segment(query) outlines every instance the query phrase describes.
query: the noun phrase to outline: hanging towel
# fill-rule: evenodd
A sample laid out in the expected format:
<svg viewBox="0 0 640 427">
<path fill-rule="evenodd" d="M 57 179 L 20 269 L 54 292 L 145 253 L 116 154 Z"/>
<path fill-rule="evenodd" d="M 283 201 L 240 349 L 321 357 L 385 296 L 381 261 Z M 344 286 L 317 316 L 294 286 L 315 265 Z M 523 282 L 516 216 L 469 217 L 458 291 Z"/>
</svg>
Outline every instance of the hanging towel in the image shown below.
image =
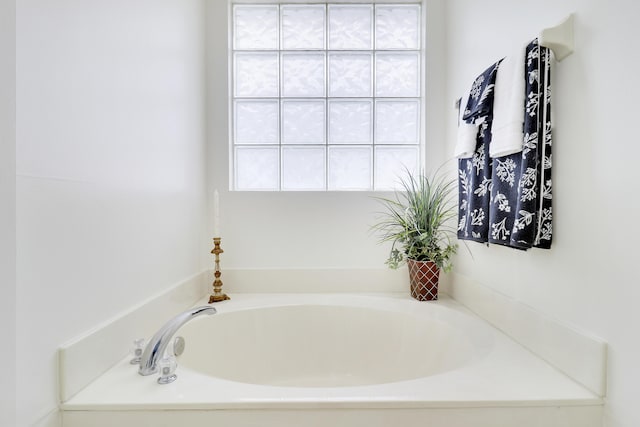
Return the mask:
<svg viewBox="0 0 640 427">
<path fill-rule="evenodd" d="M 528 46 L 526 59 L 527 79 L 527 98 L 524 118 L 525 143 L 522 155 L 522 173 L 519 180 L 518 191 L 518 201 L 510 246 L 522 248 L 534 247 L 550 249 L 552 241 L 552 133 L 551 100 L 551 69 L 552 57 L 550 49 L 539 45 L 536 41 Z"/>
<path fill-rule="evenodd" d="M 500 62 L 498 61 L 477 77 L 471 88 L 468 101 L 463 116 L 463 121 L 479 123 L 475 149 L 472 158 L 462 158 L 458 160 L 458 173 L 459 203 L 457 235 L 460 239 L 482 242 L 488 242 L 491 177 L 491 166 L 489 154 L 489 149 L 491 138 L 491 127 L 493 103 L 493 94 L 496 73 Z"/>
<path fill-rule="evenodd" d="M 469 123 L 463 119 L 468 102 L 468 94 L 461 99 L 459 115 L 459 123 L 457 133 L 457 140 L 454 152 L 454 157 L 459 158 L 471 158 L 475 152 L 478 132 L 479 130 L 479 125 L 473 121 Z"/>
<path fill-rule="evenodd" d="M 493 142 L 491 128 L 493 121 L 494 85 L 499 63 L 495 64 L 484 72 L 474 83 L 464 117 L 467 121 L 485 118 L 478 131 L 476 150 L 471 159 L 458 159 L 459 207 L 459 220 L 457 234 L 459 239 L 499 244 L 518 249 L 539 248 L 550 248 L 552 240 L 552 196 L 551 173 L 552 162 L 551 151 L 552 142 L 550 68 L 551 60 L 550 49 L 541 46 L 535 40 L 526 46 L 526 56 L 522 58 L 526 72 L 524 105 L 518 109 L 524 124 L 523 147 L 520 152 L 490 159 L 489 148 Z"/>
<path fill-rule="evenodd" d="M 496 78 L 493 108 L 492 138 L 489 152 L 492 158 L 505 156 L 522 151 L 524 139 L 523 126 L 523 111 L 525 104 L 525 46 L 520 47 L 514 54 L 507 56 L 501 63 Z"/>
<path fill-rule="evenodd" d="M 549 248 L 551 244 L 551 154 L 550 89 L 550 58 L 549 49 L 542 47 L 534 40 L 527 47 L 523 63 L 526 69 L 526 103 L 519 110 L 524 123 L 524 147 L 520 152 L 492 159 L 492 175 L 491 204 L 489 208 L 489 243 L 499 244 L 521 249 L 527 249 L 532 247 Z"/>
</svg>

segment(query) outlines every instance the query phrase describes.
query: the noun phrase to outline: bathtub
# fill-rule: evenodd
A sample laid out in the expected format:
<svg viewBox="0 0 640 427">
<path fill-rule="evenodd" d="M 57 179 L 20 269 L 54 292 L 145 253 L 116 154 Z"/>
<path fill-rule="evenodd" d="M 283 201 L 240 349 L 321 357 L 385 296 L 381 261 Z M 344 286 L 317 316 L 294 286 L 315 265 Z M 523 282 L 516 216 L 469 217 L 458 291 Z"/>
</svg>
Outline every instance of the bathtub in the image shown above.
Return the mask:
<svg viewBox="0 0 640 427">
<path fill-rule="evenodd" d="M 61 406 L 64 427 L 109 426 L 213 426 L 368 426 L 492 427 L 499 426 L 592 427 L 601 426 L 602 400 L 444 295 L 438 302 L 418 302 L 405 295 L 291 294 L 235 294 L 232 300 L 216 304 L 218 314 L 194 319 L 177 331 L 186 341 L 186 351 L 178 358 L 177 381 L 167 385 L 157 385 L 155 376 L 143 377 L 124 359 Z"/>
</svg>

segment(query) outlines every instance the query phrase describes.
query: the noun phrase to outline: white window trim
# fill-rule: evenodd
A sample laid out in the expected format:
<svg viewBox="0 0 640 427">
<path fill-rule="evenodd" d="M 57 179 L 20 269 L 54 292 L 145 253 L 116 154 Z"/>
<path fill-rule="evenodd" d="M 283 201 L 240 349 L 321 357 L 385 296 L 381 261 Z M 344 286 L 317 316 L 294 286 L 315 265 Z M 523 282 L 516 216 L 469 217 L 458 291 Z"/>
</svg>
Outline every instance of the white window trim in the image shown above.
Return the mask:
<svg viewBox="0 0 640 427">
<path fill-rule="evenodd" d="M 418 50 L 420 59 L 419 69 L 420 77 L 420 84 L 419 97 L 420 107 L 418 153 L 418 169 L 426 168 L 426 137 L 428 132 L 426 127 L 428 102 L 426 96 L 427 82 L 426 78 L 427 66 L 426 52 L 427 48 L 427 9 L 426 0 L 343 0 L 321 1 L 295 0 L 227 0 L 228 40 L 228 108 L 228 125 L 229 137 L 228 141 L 229 189 L 233 191 L 249 192 L 254 191 L 279 192 L 291 192 L 296 190 L 282 190 L 282 171 L 280 169 L 279 188 L 264 190 L 254 189 L 248 190 L 236 188 L 236 166 L 234 161 L 235 153 L 233 140 L 234 126 L 234 107 L 236 100 L 234 93 L 234 54 L 233 43 L 234 39 L 233 10 L 233 5 L 258 5 L 307 4 L 311 5 L 316 4 L 373 4 L 377 5 L 410 4 L 420 5 L 420 25 L 419 29 L 420 49 Z M 325 178 L 325 188 L 317 190 L 301 190 L 315 192 L 342 192 L 346 190 L 333 190 L 329 188 L 329 179 L 328 174 Z M 391 189 L 373 189 L 367 190 L 350 190 L 360 192 L 369 192 L 388 191 Z M 326 87 L 324 100 L 328 103 L 328 87 Z M 373 103 L 377 99 L 374 84 Z M 375 143 L 372 150 L 372 156 L 375 156 Z M 279 132 L 281 132 L 282 121 L 280 117 Z M 328 58 L 324 68 L 328 68 Z M 375 127 L 375 117 L 371 127 Z M 325 165 L 325 175 L 329 165 Z M 281 92 L 277 99 L 282 100 Z M 327 48 L 322 52 L 328 52 Z M 375 168 L 374 163 L 371 168 Z"/>
</svg>

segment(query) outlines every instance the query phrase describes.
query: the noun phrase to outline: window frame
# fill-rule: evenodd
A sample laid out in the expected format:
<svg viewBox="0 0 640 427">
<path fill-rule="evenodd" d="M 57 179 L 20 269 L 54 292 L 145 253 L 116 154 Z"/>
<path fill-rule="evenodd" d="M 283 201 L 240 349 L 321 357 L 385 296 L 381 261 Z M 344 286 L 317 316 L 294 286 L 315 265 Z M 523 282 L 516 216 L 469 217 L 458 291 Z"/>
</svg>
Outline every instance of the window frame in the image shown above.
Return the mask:
<svg viewBox="0 0 640 427">
<path fill-rule="evenodd" d="M 422 170 L 426 163 L 426 86 L 426 6 L 422 0 L 395 0 L 377 1 L 339 0 L 319 2 L 299 0 L 228 0 L 228 53 L 229 61 L 228 72 L 229 104 L 229 187 L 231 191 L 248 192 L 252 191 L 283 192 L 299 191 L 320 192 L 346 191 L 365 192 L 392 191 L 395 187 L 378 187 L 375 182 L 376 172 L 376 152 L 378 148 L 401 147 L 413 147 L 417 150 L 415 169 Z M 283 158 L 286 147 L 306 147 L 307 144 L 291 144 L 283 143 L 283 106 L 288 101 L 312 101 L 321 99 L 324 103 L 324 141 L 319 144 L 308 144 L 308 147 L 324 147 L 324 185 L 320 188 L 283 188 L 284 175 Z M 236 53 L 259 53 L 264 52 L 275 53 L 278 61 L 278 94 L 274 97 L 237 97 L 235 87 Z M 368 50 L 338 49 L 329 49 L 329 6 L 372 5 L 371 22 L 371 46 Z M 414 51 L 418 57 L 418 96 L 406 97 L 393 97 L 377 96 L 376 91 L 375 72 L 378 53 L 401 54 Z M 416 49 L 376 49 L 376 8 L 380 6 L 404 6 L 418 6 L 418 29 L 417 39 L 420 46 Z M 277 7 L 277 49 L 235 49 L 235 6 Z M 315 49 L 283 49 L 282 12 L 282 6 L 315 5 L 324 6 L 323 48 Z M 373 63 L 371 67 L 371 94 L 367 97 L 330 97 L 330 58 L 332 53 L 370 54 Z M 277 102 L 278 118 L 278 142 L 273 144 L 236 144 L 236 106 L 239 99 L 260 102 Z M 317 52 L 324 56 L 324 95 L 316 97 L 288 97 L 283 94 L 283 56 L 287 54 L 304 53 Z M 376 139 L 376 104 L 380 101 L 417 101 L 419 108 L 417 123 L 417 144 L 408 144 L 396 143 L 390 144 L 378 143 Z M 334 101 L 370 101 L 372 107 L 370 129 L 370 144 L 352 144 L 330 143 L 329 127 L 330 113 L 330 105 Z M 270 188 L 238 188 L 236 149 L 245 147 L 269 147 L 277 149 L 279 161 L 277 167 L 278 174 L 277 185 Z M 341 147 L 370 147 L 370 170 L 368 188 L 333 188 L 330 183 L 329 164 L 332 149 L 336 150 Z M 396 171 L 399 176 L 403 171 Z"/>
</svg>

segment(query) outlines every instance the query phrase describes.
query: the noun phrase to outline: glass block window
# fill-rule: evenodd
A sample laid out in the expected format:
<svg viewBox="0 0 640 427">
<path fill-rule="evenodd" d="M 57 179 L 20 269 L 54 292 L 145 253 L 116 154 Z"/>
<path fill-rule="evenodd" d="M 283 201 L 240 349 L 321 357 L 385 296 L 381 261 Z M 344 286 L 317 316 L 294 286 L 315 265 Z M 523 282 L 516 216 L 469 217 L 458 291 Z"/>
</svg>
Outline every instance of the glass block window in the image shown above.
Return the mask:
<svg viewBox="0 0 640 427">
<path fill-rule="evenodd" d="M 232 15 L 232 116 L 231 150 L 234 190 L 387 190 L 395 187 L 404 168 L 415 170 L 422 165 L 422 131 L 423 104 L 421 96 L 422 78 L 421 13 L 419 4 L 234 4 Z"/>
</svg>

